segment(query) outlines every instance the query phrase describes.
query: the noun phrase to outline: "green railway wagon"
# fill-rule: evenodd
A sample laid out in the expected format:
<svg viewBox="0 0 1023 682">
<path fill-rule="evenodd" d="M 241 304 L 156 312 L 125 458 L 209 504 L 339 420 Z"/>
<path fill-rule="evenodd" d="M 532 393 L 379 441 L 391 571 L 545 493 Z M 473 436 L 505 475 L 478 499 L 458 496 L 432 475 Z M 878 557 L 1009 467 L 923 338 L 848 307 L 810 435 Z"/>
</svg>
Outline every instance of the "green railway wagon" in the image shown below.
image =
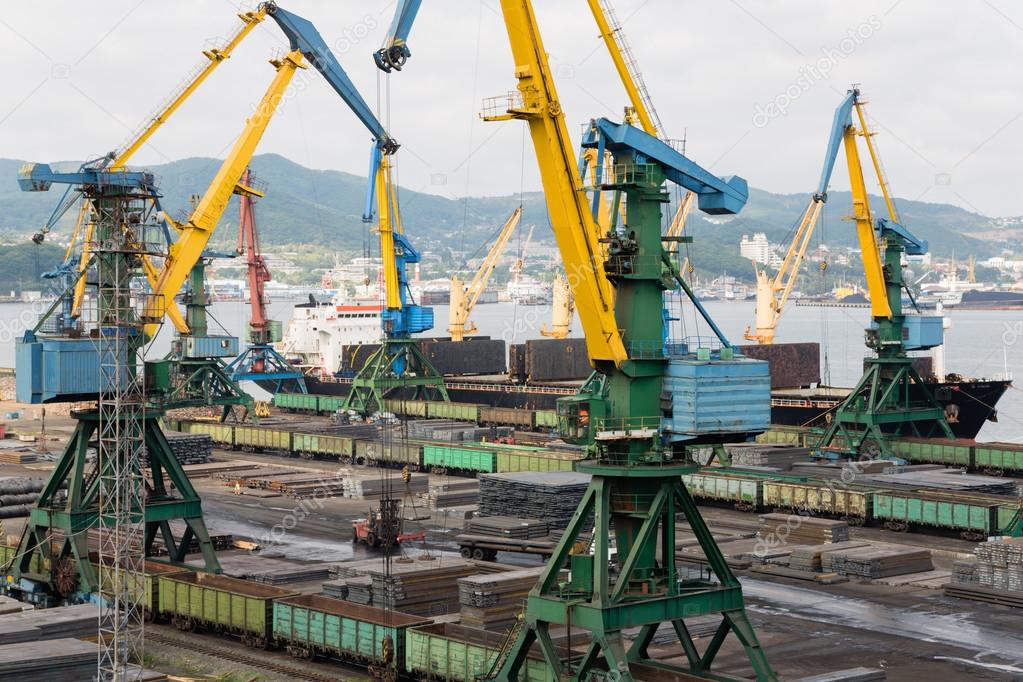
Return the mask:
<svg viewBox="0 0 1023 682">
<path fill-rule="evenodd" d="M 292 432 L 284 429 L 276 429 L 252 426 L 240 425 L 234 427 L 235 436 L 235 446 L 243 449 L 259 451 L 270 450 L 285 452 L 292 452 Z"/>
<path fill-rule="evenodd" d="M 275 600 L 273 607 L 273 633 L 276 640 L 285 646 L 288 652 L 299 658 L 311 658 L 317 655 L 332 656 L 375 665 L 383 664 L 385 656 L 385 639 L 390 637 L 394 664 L 404 666 L 406 633 L 409 627 L 432 623 L 430 619 L 353 603 L 320 595 L 302 595 Z"/>
<path fill-rule="evenodd" d="M 165 431 L 181 431 L 181 420 L 175 419 L 170 419 L 165 417 L 161 420 L 162 422 L 162 426 Z"/>
<path fill-rule="evenodd" d="M 182 432 L 204 434 L 209 435 L 214 443 L 225 448 L 233 448 L 235 445 L 235 426 L 218 422 L 208 421 L 182 421 L 180 424 Z"/>
<path fill-rule="evenodd" d="M 933 463 L 966 468 L 971 467 L 971 459 L 973 442 L 964 440 L 903 438 L 893 441 L 892 446 L 896 455 L 911 462 L 924 463 Z"/>
<path fill-rule="evenodd" d="M 874 490 L 865 487 L 845 484 L 840 482 L 830 485 L 824 482 L 817 483 L 811 482 L 802 483 L 790 481 L 765 479 L 763 483 L 763 506 L 769 508 L 804 511 L 847 519 L 852 523 L 864 523 L 871 518 Z"/>
<path fill-rule="evenodd" d="M 276 393 L 273 398 L 274 405 L 279 408 L 291 411 L 296 411 L 319 412 L 319 396 L 314 394 L 300 393 Z"/>
<path fill-rule="evenodd" d="M 342 408 L 345 401 L 345 396 L 327 395 L 317 395 L 317 411 L 324 413 L 333 413 Z"/>
<path fill-rule="evenodd" d="M 544 472 L 573 471 L 575 463 L 581 459 L 578 455 L 571 453 L 566 453 L 550 451 L 526 452 L 502 448 L 496 452 L 496 472 L 501 473 L 507 473 L 527 471 Z"/>
<path fill-rule="evenodd" d="M 7 545 L 0 545 L 0 569 L 3 569 L 11 565 L 17 555 L 17 546 Z M 48 573 L 49 569 L 44 561 L 40 552 L 33 552 L 32 556 L 29 563 L 29 572 L 34 573 Z"/>
<path fill-rule="evenodd" d="M 207 628 L 240 636 L 245 645 L 264 648 L 272 641 L 273 627 L 273 600 L 298 595 L 295 591 L 279 587 L 261 584 L 214 574 L 188 572 L 184 573 L 160 576 L 158 600 L 161 614 L 168 616 L 177 629 L 193 631 L 199 628 Z"/>
<path fill-rule="evenodd" d="M 355 450 L 355 439 L 349 437 L 324 434 L 294 432 L 292 436 L 292 451 L 299 454 L 349 461 Z"/>
<path fill-rule="evenodd" d="M 753 511 L 759 509 L 763 506 L 763 480 L 703 472 L 682 476 L 683 482 L 696 498 L 731 503 L 738 509 Z"/>
<path fill-rule="evenodd" d="M 536 410 L 534 414 L 534 424 L 536 428 L 557 428 L 558 424 L 557 413 L 553 410 Z"/>
<path fill-rule="evenodd" d="M 402 415 L 407 417 L 424 418 L 428 417 L 427 410 L 427 401 L 417 400 L 395 399 L 388 399 L 384 401 L 386 411 L 390 412 L 396 415 Z"/>
<path fill-rule="evenodd" d="M 977 443 L 974 447 L 974 466 L 979 469 L 1001 472 L 1023 471 L 1023 444 L 1015 443 Z"/>
<path fill-rule="evenodd" d="M 140 574 L 127 576 L 128 587 L 133 598 L 142 598 L 145 618 L 151 621 L 159 611 L 159 577 L 192 572 L 192 569 L 151 560 L 145 560 Z M 109 557 L 105 559 L 103 564 L 104 568 L 99 565 L 99 552 L 90 552 L 90 562 L 97 574 L 101 573 L 105 574 L 107 570 L 113 563 Z"/>
<path fill-rule="evenodd" d="M 423 468 L 441 473 L 449 471 L 467 471 L 489 473 L 494 473 L 497 460 L 497 454 L 493 449 L 482 447 L 470 447 L 466 446 L 431 444 L 423 444 Z"/>
<path fill-rule="evenodd" d="M 772 426 L 769 430 L 762 433 L 756 437 L 756 441 L 760 443 L 805 446 L 808 432 L 808 429 L 796 427 Z"/>
<path fill-rule="evenodd" d="M 508 425 L 527 430 L 534 428 L 534 410 L 506 407 L 495 407 L 483 405 L 479 407 L 479 423 L 487 425 Z"/>
<path fill-rule="evenodd" d="M 950 494 L 933 491 L 885 491 L 874 494 L 874 518 L 890 528 L 897 530 L 907 530 L 915 526 L 925 526 L 957 531 L 966 539 L 979 540 L 996 533 L 1001 529 L 998 525 L 1000 503 L 997 496 Z"/>
<path fill-rule="evenodd" d="M 439 623 L 406 629 L 405 656 L 405 670 L 415 679 L 437 679 L 456 682 L 474 682 L 488 674 L 501 648 L 505 636 L 501 633 L 478 630 L 450 623 Z M 524 682 L 556 682 L 555 674 L 540 654 L 538 645 L 533 647 L 519 674 L 519 681 Z"/>
<path fill-rule="evenodd" d="M 413 468 L 418 468 L 422 462 L 422 453 L 423 445 L 417 442 L 392 442 L 383 447 L 377 461 L 386 463 L 393 466 L 400 467 L 407 465 Z"/>
<path fill-rule="evenodd" d="M 479 422 L 480 412 L 480 406 L 475 404 L 438 401 L 426 401 L 427 418 L 453 419 L 464 421 Z"/>
<path fill-rule="evenodd" d="M 997 523 L 999 532 L 1007 531 L 1011 533 L 1010 525 L 1015 521 L 1017 512 L 1021 509 L 1018 505 L 1000 505 L 997 511 Z"/>
</svg>

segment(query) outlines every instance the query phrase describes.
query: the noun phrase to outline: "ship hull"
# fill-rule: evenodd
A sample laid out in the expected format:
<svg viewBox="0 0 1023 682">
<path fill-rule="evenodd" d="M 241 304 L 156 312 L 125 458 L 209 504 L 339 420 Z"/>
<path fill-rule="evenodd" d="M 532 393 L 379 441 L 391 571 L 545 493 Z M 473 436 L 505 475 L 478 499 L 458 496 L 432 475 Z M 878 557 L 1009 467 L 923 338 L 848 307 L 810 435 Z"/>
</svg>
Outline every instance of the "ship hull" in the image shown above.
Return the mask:
<svg viewBox="0 0 1023 682">
<path fill-rule="evenodd" d="M 954 420 L 950 419 L 950 427 L 957 438 L 974 439 L 988 420 L 994 421 L 997 417 L 996 405 L 1012 382 L 1002 381 L 971 380 L 956 382 L 924 382 L 926 386 L 947 414 L 955 413 Z M 834 389 L 829 392 L 816 393 L 812 390 L 795 392 L 779 391 L 772 392 L 771 420 L 773 425 L 786 426 L 820 427 L 828 425 L 828 417 L 841 402 L 842 398 L 835 395 L 838 391 Z M 922 393 L 917 389 L 916 399 L 922 399 Z"/>
</svg>

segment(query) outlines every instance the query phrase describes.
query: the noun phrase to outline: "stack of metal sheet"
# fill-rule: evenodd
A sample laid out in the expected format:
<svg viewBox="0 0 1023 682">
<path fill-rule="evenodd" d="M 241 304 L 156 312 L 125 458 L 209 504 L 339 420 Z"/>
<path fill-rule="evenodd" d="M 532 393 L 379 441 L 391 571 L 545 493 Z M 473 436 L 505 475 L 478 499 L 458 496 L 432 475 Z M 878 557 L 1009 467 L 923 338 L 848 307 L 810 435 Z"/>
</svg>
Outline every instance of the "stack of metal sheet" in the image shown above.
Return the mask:
<svg viewBox="0 0 1023 682">
<path fill-rule="evenodd" d="M 330 564 L 321 563 L 317 564 L 296 565 L 253 573 L 248 577 L 253 581 L 265 584 L 276 585 L 325 579 L 328 577 Z"/>
<path fill-rule="evenodd" d="M 457 579 L 479 572 L 474 565 L 467 563 L 432 566 L 426 563 L 418 565 L 418 569 L 389 574 L 377 570 L 370 574 L 372 581 L 372 604 L 377 607 L 419 615 L 441 615 L 458 611 L 459 603 Z M 354 588 L 349 580 L 349 600 L 356 601 L 352 596 Z"/>
<path fill-rule="evenodd" d="M 0 463 L 9 464 L 24 464 L 36 462 L 38 459 L 38 453 L 36 452 L 33 444 L 12 440 L 0 440 Z"/>
<path fill-rule="evenodd" d="M 203 464 L 208 463 L 212 454 L 213 444 L 211 436 L 206 434 L 200 434 L 164 432 L 174 456 L 180 464 Z"/>
<path fill-rule="evenodd" d="M 872 474 L 864 477 L 868 480 L 890 486 L 917 488 L 927 488 L 948 491 L 986 493 L 1005 495 L 1013 495 L 1017 494 L 1016 483 L 1013 479 L 989 476 L 966 474 L 956 469 L 941 469 L 943 470 L 914 471 L 895 474 Z"/>
<path fill-rule="evenodd" d="M 772 444 L 750 443 L 738 443 L 734 444 L 727 444 L 725 448 L 730 457 L 732 466 L 760 466 L 773 467 L 783 470 L 790 469 L 796 462 L 804 462 L 809 459 L 811 452 L 809 448 Z"/>
<path fill-rule="evenodd" d="M 0 680 L 17 680 L 21 682 L 51 682 L 55 680 L 92 680 L 96 673 L 97 644 L 72 638 L 61 638 L 46 643 L 26 642 L 0 646 Z M 95 630 L 95 619 L 91 628 Z"/>
<path fill-rule="evenodd" d="M 427 507 L 433 509 L 443 509 L 457 506 L 474 505 L 479 502 L 479 483 L 476 479 L 453 480 L 440 484 L 430 485 L 428 493 L 423 495 Z"/>
<path fill-rule="evenodd" d="M 974 585 L 979 584 L 977 572 L 979 563 L 975 558 L 965 560 L 955 561 L 953 565 L 952 580 L 953 584 L 964 585 Z"/>
<path fill-rule="evenodd" d="M 530 539 L 548 536 L 548 522 L 538 519 L 519 518 L 506 516 L 488 516 L 470 519 L 465 525 L 465 531 L 472 534 L 497 536 L 518 539 Z"/>
<path fill-rule="evenodd" d="M 349 592 L 347 582 L 344 580 L 335 580 L 324 582 L 322 585 L 323 594 L 337 599 L 348 600 Z"/>
<path fill-rule="evenodd" d="M 480 476 L 480 516 L 511 516 L 519 518 L 534 518 L 546 522 L 550 528 L 565 528 L 572 517 L 589 484 L 589 476 L 570 472 L 516 472 L 518 473 L 486 474 Z"/>
<path fill-rule="evenodd" d="M 458 579 L 458 591 L 462 624 L 488 630 L 502 630 L 511 624 L 522 609 L 528 592 L 535 584 L 544 567 L 543 566 L 488 575 L 474 575 Z"/>
<path fill-rule="evenodd" d="M 18 612 L 4 615 L 0 622 L 0 645 L 41 640 L 50 640 L 69 637 L 87 637 L 95 635 L 99 608 L 93 603 Z"/>
<path fill-rule="evenodd" d="M 397 475 L 385 477 L 362 478 L 353 476 L 345 476 L 342 483 L 344 497 L 355 499 L 378 498 L 389 494 L 395 497 L 401 497 L 407 490 L 415 494 L 427 491 L 429 484 L 429 478 L 425 475 L 412 475 L 406 484 Z"/>
<path fill-rule="evenodd" d="M 794 569 L 815 572 L 822 572 L 822 555 L 828 552 L 838 551 L 867 546 L 871 543 L 859 541 L 846 541 L 834 543 L 814 545 L 804 545 L 792 547 L 789 557 L 789 567 Z"/>
<path fill-rule="evenodd" d="M 831 571 L 841 575 L 862 577 L 874 579 L 923 572 L 933 570 L 930 549 L 890 545 L 871 545 L 871 546 L 827 553 Z"/>
<path fill-rule="evenodd" d="M 345 589 L 347 593 L 345 599 L 352 602 L 371 606 L 374 602 L 373 597 L 373 579 L 369 576 L 361 576 L 345 579 Z"/>
<path fill-rule="evenodd" d="M 773 513 L 761 515 L 758 536 L 775 544 L 808 545 L 843 542 L 848 540 L 848 525 L 844 521 L 815 518 L 793 514 Z"/>
</svg>

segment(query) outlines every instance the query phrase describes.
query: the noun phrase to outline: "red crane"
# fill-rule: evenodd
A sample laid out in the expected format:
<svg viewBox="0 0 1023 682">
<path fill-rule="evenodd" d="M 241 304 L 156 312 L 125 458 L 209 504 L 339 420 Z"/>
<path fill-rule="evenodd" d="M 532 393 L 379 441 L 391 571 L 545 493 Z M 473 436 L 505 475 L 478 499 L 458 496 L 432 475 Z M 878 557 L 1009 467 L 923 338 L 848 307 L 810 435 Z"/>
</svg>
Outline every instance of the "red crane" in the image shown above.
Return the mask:
<svg viewBox="0 0 1023 682">
<path fill-rule="evenodd" d="M 239 197 L 240 214 L 237 253 L 245 256 L 251 311 L 247 338 L 248 346 L 230 365 L 235 381 L 249 380 L 257 382 L 261 387 L 272 392 L 307 392 L 303 375 L 300 370 L 291 365 L 274 349 L 272 344 L 282 339 L 282 327 L 280 322 L 269 319 L 267 312 L 267 299 L 265 285 L 272 277 L 261 249 L 255 214 L 256 199 L 265 195 L 266 184 L 257 180 L 250 169 L 246 169 L 236 190 Z"/>
</svg>

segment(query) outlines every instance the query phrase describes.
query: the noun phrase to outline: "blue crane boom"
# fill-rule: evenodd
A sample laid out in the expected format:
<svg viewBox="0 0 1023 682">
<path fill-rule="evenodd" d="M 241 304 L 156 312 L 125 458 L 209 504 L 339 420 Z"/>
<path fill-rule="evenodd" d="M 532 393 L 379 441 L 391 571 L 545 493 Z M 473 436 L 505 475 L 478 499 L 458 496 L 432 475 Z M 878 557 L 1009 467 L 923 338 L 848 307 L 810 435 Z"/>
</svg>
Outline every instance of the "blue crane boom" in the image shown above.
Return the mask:
<svg viewBox="0 0 1023 682">
<path fill-rule="evenodd" d="M 407 44 L 407 38 L 421 4 L 421 0 L 398 0 L 394 17 L 390 26 L 382 48 L 374 53 L 374 60 L 379 69 L 389 73 L 393 70 L 400 71 L 411 54 Z"/>
<path fill-rule="evenodd" d="M 393 154 L 400 146 L 389 134 L 383 125 L 374 114 L 335 57 L 327 44 L 311 22 L 270 2 L 265 4 L 266 11 L 271 16 L 288 38 L 292 50 L 299 50 L 302 54 L 321 74 L 374 136 L 376 146 L 386 155 Z"/>
</svg>

